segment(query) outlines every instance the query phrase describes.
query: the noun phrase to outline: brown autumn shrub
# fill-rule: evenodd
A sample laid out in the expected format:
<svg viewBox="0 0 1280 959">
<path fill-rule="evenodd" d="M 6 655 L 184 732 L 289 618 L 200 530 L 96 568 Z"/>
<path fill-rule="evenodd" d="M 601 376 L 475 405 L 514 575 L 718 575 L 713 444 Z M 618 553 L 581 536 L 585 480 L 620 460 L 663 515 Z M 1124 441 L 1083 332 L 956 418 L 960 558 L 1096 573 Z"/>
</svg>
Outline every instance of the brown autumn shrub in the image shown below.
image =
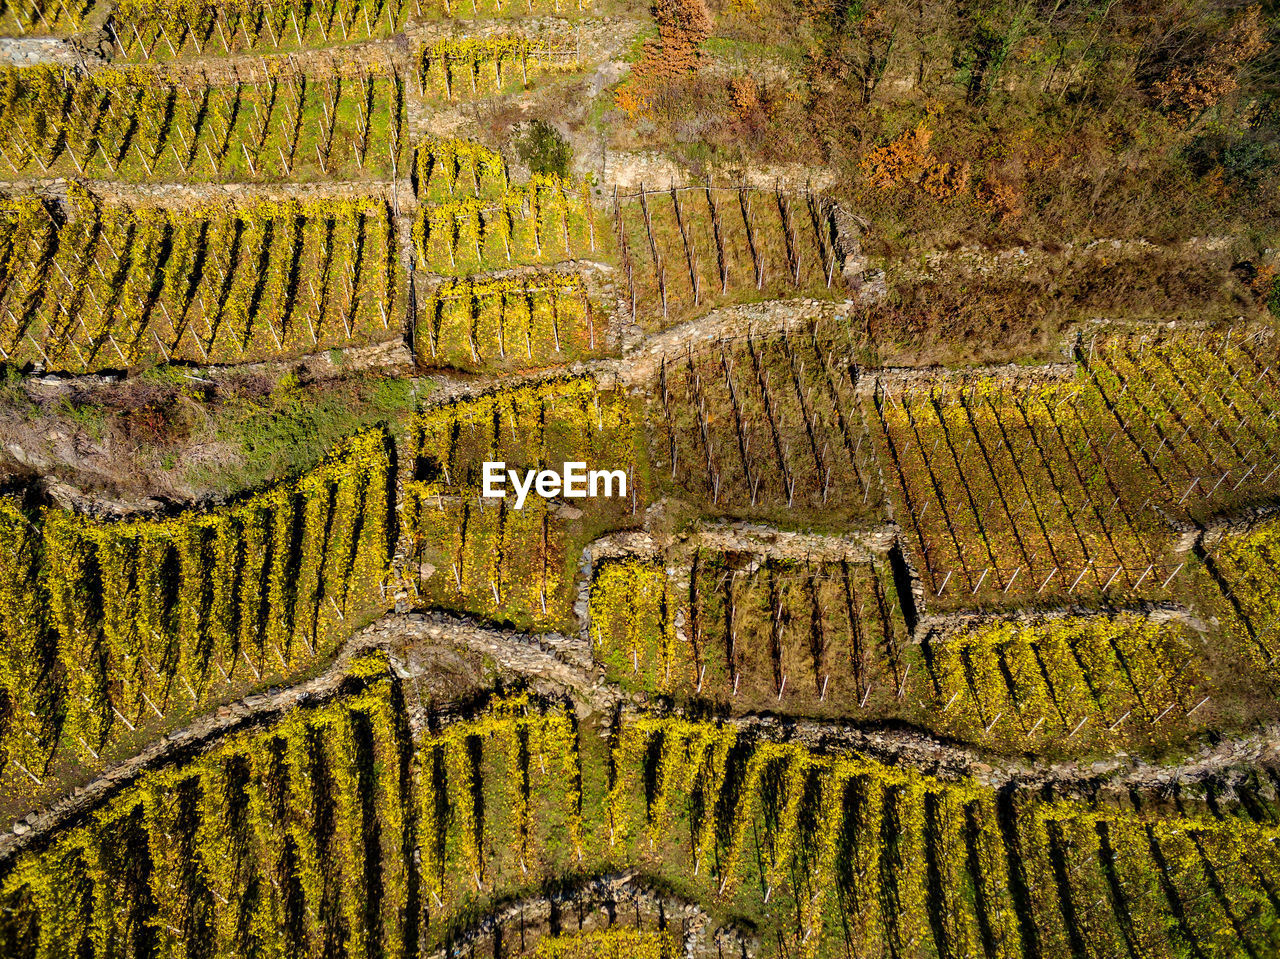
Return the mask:
<svg viewBox="0 0 1280 959">
<path fill-rule="evenodd" d="M 711 21 L 703 0 L 654 0 L 653 13 L 659 32 L 659 39 L 656 45 L 651 40 L 646 46 L 646 57 L 654 76 L 674 78 L 697 71 L 699 47 L 711 34 Z"/>
<path fill-rule="evenodd" d="M 925 170 L 918 183 L 925 192 L 937 199 L 946 200 L 954 199 L 964 194 L 968 188 L 970 173 L 970 165 L 967 161 L 956 164 L 934 160 Z"/>
<path fill-rule="evenodd" d="M 1198 62 L 1174 67 L 1164 79 L 1156 83 L 1155 89 L 1162 105 L 1169 109 L 1178 125 L 1185 125 L 1233 91 L 1238 85 L 1237 74 L 1240 67 L 1266 50 L 1266 28 L 1261 19 L 1261 7 L 1254 5 L 1239 16 L 1217 41 L 1210 45 Z"/>
<path fill-rule="evenodd" d="M 930 148 L 932 132 L 922 122 L 913 129 L 899 136 L 889 143 L 871 150 L 863 159 L 861 165 L 862 172 L 870 184 L 880 189 L 889 189 L 906 182 L 913 182 L 919 179 L 934 160 Z"/>
<path fill-rule="evenodd" d="M 1023 199 L 1017 187 L 1006 181 L 995 179 L 986 179 L 976 189 L 976 197 L 986 208 L 999 217 L 1001 223 L 1011 223 L 1020 219 L 1024 212 Z"/>
<path fill-rule="evenodd" d="M 745 120 L 750 118 L 760 106 L 759 89 L 755 80 L 747 75 L 730 78 L 728 85 L 729 94 L 735 116 L 740 120 Z"/>
<path fill-rule="evenodd" d="M 917 186 L 936 199 L 952 199 L 966 193 L 971 168 L 967 162 L 955 164 L 941 160 L 933 154 L 930 146 L 932 131 L 922 122 L 889 143 L 874 149 L 865 155 L 861 163 L 862 173 L 870 184 L 884 191 L 903 186 Z"/>
<path fill-rule="evenodd" d="M 1265 263 L 1258 266 L 1251 283 L 1251 288 L 1258 301 L 1268 308 L 1274 316 L 1280 317 L 1280 273 L 1275 264 Z"/>
<path fill-rule="evenodd" d="M 650 112 L 655 94 L 660 87 L 696 74 L 699 60 L 699 47 L 711 34 L 711 19 L 703 0 L 654 0 L 652 11 L 659 33 L 658 39 L 644 41 L 640 60 L 633 67 L 631 77 L 615 91 L 615 103 L 633 119 Z"/>
</svg>

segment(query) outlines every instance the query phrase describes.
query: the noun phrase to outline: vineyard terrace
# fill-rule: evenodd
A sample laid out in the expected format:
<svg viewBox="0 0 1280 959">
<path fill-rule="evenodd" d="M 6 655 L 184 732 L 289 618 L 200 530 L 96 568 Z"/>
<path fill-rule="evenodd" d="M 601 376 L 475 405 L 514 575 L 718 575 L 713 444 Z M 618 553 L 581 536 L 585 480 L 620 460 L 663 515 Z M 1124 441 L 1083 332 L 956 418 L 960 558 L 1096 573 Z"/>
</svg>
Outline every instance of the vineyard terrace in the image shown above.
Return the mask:
<svg viewBox="0 0 1280 959">
<path fill-rule="evenodd" d="M 507 470 L 505 462 L 485 461 L 483 465 L 483 498 L 505 498 L 507 492 L 502 488 L 509 477 L 516 494 L 515 509 L 520 511 L 531 489 L 546 500 L 562 494 L 566 498 L 598 497 L 603 483 L 603 497 L 626 496 L 627 476 L 623 470 L 587 470 L 585 461 L 564 462 L 562 473 L 551 470 L 526 470 L 522 481 L 518 470 Z M 614 493 L 615 482 L 619 492 Z"/>
</svg>

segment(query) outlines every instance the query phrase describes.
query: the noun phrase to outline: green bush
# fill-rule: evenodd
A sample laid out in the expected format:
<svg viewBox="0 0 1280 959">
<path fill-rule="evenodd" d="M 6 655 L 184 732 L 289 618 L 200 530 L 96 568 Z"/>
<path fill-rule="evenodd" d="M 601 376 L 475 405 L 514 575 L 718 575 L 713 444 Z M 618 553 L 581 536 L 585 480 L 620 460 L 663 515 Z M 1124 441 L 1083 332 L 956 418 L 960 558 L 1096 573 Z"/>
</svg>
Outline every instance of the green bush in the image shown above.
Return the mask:
<svg viewBox="0 0 1280 959">
<path fill-rule="evenodd" d="M 567 176 L 573 157 L 573 150 L 554 127 L 545 121 L 539 119 L 533 121 L 515 142 L 515 149 L 521 161 L 527 165 L 533 174 L 555 174 L 563 177 Z"/>
</svg>

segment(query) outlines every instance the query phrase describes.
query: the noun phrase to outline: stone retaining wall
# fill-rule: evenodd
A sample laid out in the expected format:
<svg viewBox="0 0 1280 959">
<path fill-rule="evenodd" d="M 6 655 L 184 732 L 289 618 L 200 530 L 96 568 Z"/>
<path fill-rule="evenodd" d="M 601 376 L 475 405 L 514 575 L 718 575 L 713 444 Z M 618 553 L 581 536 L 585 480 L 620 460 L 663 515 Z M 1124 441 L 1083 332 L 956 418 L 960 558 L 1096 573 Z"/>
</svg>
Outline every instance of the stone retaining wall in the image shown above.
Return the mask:
<svg viewBox="0 0 1280 959">
<path fill-rule="evenodd" d="M 615 926 L 653 933 L 662 930 L 675 936 L 685 959 L 719 959 L 726 954 L 747 959 L 755 956 L 759 945 L 756 937 L 731 925 L 716 926 L 706 912 L 695 903 L 658 892 L 629 874 L 614 874 L 591 878 L 548 895 L 520 899 L 492 913 L 472 927 L 450 934 L 446 948 L 429 955 L 428 959 L 452 959 L 463 954 L 478 959 L 532 953 L 539 942 L 548 936 L 598 932 Z"/>
</svg>

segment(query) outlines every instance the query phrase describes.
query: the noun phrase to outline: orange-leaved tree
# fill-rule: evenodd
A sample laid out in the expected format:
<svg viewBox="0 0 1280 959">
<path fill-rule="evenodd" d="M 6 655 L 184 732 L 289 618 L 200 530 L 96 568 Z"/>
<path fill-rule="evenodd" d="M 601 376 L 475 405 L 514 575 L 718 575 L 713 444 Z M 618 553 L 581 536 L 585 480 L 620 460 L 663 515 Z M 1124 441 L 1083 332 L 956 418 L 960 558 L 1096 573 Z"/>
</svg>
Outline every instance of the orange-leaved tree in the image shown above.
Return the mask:
<svg viewBox="0 0 1280 959">
<path fill-rule="evenodd" d="M 711 20 L 703 0 L 654 0 L 652 11 L 659 33 L 658 39 L 645 41 L 641 58 L 632 71 L 632 75 L 615 93 L 615 103 L 633 118 L 648 111 L 655 95 L 663 85 L 685 78 L 697 72 L 700 46 L 711 34 Z"/>
<path fill-rule="evenodd" d="M 930 147 L 933 131 L 922 122 L 889 143 L 869 151 L 861 161 L 862 173 L 869 183 L 882 191 L 905 185 L 917 185 L 931 195 L 940 199 L 951 199 L 967 191 L 969 177 L 969 163 L 955 164 L 941 160 L 934 155 Z"/>
<path fill-rule="evenodd" d="M 1266 27 L 1261 18 L 1261 7 L 1254 5 L 1236 18 L 1217 40 L 1212 43 L 1195 63 L 1175 66 L 1164 79 L 1155 84 L 1155 90 L 1162 104 L 1170 110 L 1176 124 L 1185 126 L 1238 87 L 1237 75 L 1241 66 L 1263 53 L 1267 48 Z"/>
</svg>

